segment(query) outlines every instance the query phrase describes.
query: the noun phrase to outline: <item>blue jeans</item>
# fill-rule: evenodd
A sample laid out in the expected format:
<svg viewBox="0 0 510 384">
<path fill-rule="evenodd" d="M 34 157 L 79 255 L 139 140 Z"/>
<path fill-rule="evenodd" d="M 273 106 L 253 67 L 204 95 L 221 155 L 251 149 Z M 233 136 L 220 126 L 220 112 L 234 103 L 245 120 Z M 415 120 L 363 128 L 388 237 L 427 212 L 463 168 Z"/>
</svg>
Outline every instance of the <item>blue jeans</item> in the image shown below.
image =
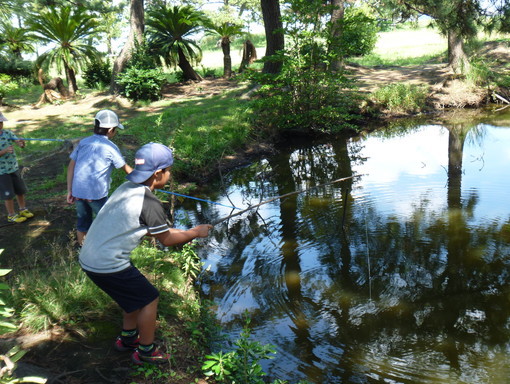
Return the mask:
<svg viewBox="0 0 510 384">
<path fill-rule="evenodd" d="M 101 198 L 103 199 L 89 201 L 85 200 L 76 200 L 75 202 L 77 213 L 77 230 L 80 232 L 88 232 L 93 220 L 103 206 L 107 202 L 108 197 Z"/>
</svg>

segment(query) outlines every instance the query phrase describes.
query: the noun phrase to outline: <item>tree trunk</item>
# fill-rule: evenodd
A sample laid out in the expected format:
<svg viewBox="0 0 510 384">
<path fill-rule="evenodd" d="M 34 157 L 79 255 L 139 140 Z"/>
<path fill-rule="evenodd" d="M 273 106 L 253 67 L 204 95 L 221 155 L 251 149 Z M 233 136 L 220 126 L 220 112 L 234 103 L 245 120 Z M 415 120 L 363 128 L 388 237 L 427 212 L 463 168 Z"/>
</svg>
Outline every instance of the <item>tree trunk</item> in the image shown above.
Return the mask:
<svg viewBox="0 0 510 384">
<path fill-rule="evenodd" d="M 331 4 L 335 7 L 334 8 L 331 14 L 332 32 L 332 43 L 330 49 L 335 55 L 333 60 L 332 60 L 330 69 L 333 71 L 340 71 L 343 66 L 343 54 L 340 50 L 340 41 L 342 36 L 342 32 L 341 23 L 344 17 L 344 11 L 345 9 L 343 0 L 331 0 Z"/>
<path fill-rule="evenodd" d="M 453 69 L 454 73 L 466 73 L 469 69 L 470 64 L 466 54 L 464 50 L 464 46 L 463 39 L 455 31 L 449 30 L 448 33 L 448 58 L 449 66 Z"/>
<path fill-rule="evenodd" d="M 66 63 L 64 63 L 64 66 L 66 74 L 67 82 L 68 82 L 69 96 L 73 97 L 78 89 L 74 70 Z"/>
<path fill-rule="evenodd" d="M 178 55 L 179 59 L 178 64 L 179 68 L 182 70 L 183 74 L 185 80 L 202 81 L 202 77 L 195 71 L 189 62 L 184 54 L 184 53 L 180 47 L 178 49 Z"/>
<path fill-rule="evenodd" d="M 281 18 L 280 6 L 278 0 L 261 0 L 261 4 L 266 38 L 266 51 L 265 56 L 269 57 L 284 49 L 284 43 L 283 26 Z M 268 60 L 264 62 L 263 73 L 278 74 L 281 70 L 282 66 L 282 62 L 278 60 Z"/>
<path fill-rule="evenodd" d="M 130 0 L 130 32 L 127 40 L 121 52 L 114 62 L 110 87 L 110 93 L 114 93 L 118 92 L 118 85 L 116 81 L 117 75 L 123 71 L 129 59 L 131 58 L 133 50 L 135 46 L 135 41 L 141 44 L 143 43 L 144 23 L 144 0 Z"/>
<path fill-rule="evenodd" d="M 250 40 L 246 40 L 243 45 L 243 50 L 242 59 L 238 72 L 241 73 L 251 64 L 257 59 L 257 53 L 256 48 L 252 42 Z"/>
<path fill-rule="evenodd" d="M 230 41 L 228 37 L 222 37 L 221 42 L 221 49 L 222 47 L 224 66 L 224 70 L 223 77 L 229 79 L 232 75 L 232 61 L 230 53 Z"/>
</svg>

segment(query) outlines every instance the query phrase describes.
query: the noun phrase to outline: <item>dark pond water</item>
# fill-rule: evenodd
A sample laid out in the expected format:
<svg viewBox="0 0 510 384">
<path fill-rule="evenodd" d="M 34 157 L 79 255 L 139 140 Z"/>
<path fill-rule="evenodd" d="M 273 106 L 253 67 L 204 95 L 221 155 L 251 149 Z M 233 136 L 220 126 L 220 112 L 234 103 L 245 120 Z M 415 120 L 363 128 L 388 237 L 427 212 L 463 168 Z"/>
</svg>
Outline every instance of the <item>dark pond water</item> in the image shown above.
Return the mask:
<svg viewBox="0 0 510 384">
<path fill-rule="evenodd" d="M 216 302 L 216 315 L 228 334 L 236 339 L 243 324 L 243 315 L 247 310 L 252 319 L 253 338 L 262 343 L 274 344 L 278 352 L 275 359 L 264 361 L 264 368 L 272 379 L 305 380 L 316 383 L 509 383 L 510 376 L 510 112 L 501 111 L 471 118 L 466 111 L 440 121 L 400 122 L 389 128 L 355 138 L 336 138 L 323 142 L 291 143 L 285 151 L 227 175 L 223 184 L 203 196 L 225 204 L 244 208 L 270 198 L 298 190 L 312 189 L 262 206 L 256 211 L 230 219 L 215 227 L 214 234 L 201 252 L 208 272 L 202 286 L 205 295 Z M 208 221 L 231 214 L 231 210 L 225 207 L 191 203 L 186 213 L 192 220 Z M 312 188 L 332 180 L 355 176 L 345 182 Z"/>
</svg>

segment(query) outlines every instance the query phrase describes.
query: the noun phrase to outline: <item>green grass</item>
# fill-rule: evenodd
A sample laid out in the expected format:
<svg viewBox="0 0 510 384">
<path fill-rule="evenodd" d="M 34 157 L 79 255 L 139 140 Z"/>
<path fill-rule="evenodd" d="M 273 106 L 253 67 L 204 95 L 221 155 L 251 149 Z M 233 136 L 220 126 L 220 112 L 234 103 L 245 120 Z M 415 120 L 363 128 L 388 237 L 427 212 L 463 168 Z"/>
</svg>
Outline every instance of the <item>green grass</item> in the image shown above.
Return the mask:
<svg viewBox="0 0 510 384">
<path fill-rule="evenodd" d="M 32 268 L 14 268 L 13 277 L 12 301 L 17 315 L 25 328 L 34 331 L 39 331 L 58 326 L 65 327 L 71 325 L 78 330 L 82 327 L 88 327 L 97 320 L 110 320 L 118 322 L 120 314 L 114 302 L 91 282 L 76 261 L 77 255 L 71 245 L 63 246 L 56 243 L 51 245 L 50 253 L 44 256 L 44 262 L 38 259 L 40 255 L 33 255 L 36 259 Z M 159 312 L 161 316 L 178 316 L 189 321 L 196 320 L 199 298 L 195 295 L 190 277 L 190 269 L 196 268 L 198 257 L 189 245 L 181 251 L 163 251 L 146 244 L 141 245 L 133 251 L 132 259 L 134 263 L 155 285 L 161 292 L 165 305 Z M 188 258 L 180 257 L 187 254 Z"/>
<path fill-rule="evenodd" d="M 416 113 L 422 111 L 425 106 L 425 102 L 427 94 L 427 87 L 403 83 L 397 83 L 382 87 L 381 87 L 372 94 L 372 98 L 384 109 L 394 114 L 405 113 Z"/>
<path fill-rule="evenodd" d="M 126 122 L 126 133 L 135 138 L 140 145 L 153 141 L 162 143 L 174 148 L 175 155 L 174 172 L 185 172 L 190 175 L 198 173 L 206 173 L 217 167 L 218 162 L 223 156 L 235 153 L 239 149 L 250 139 L 250 123 L 249 118 L 251 110 L 248 103 L 239 100 L 230 93 L 209 98 L 195 99 L 176 103 L 169 100 L 165 100 L 152 104 L 163 112 L 141 115 Z"/>
<path fill-rule="evenodd" d="M 378 40 L 373 53 L 369 55 L 359 58 L 350 58 L 349 61 L 366 66 L 395 66 L 418 65 L 433 62 L 443 62 L 445 58 L 445 54 L 447 47 L 447 40 L 436 31 L 432 29 L 423 27 L 418 29 L 399 30 L 388 32 L 382 32 L 378 34 Z"/>
</svg>

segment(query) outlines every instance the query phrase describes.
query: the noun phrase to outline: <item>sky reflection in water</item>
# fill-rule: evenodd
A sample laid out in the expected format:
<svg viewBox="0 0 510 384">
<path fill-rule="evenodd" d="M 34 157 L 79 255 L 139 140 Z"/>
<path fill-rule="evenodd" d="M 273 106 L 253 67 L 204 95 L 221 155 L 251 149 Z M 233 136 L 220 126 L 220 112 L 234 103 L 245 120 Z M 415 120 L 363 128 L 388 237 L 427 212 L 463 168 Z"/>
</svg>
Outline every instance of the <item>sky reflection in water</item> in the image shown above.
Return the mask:
<svg viewBox="0 0 510 384">
<path fill-rule="evenodd" d="M 510 129 L 478 124 L 475 128 L 448 128 L 437 125 L 425 125 L 391 134 L 373 134 L 364 139 L 294 146 L 289 152 L 265 160 L 232 174 L 228 190 L 231 200 L 219 199 L 221 203 L 242 206 L 341 177 L 363 174 L 353 181 L 314 190 L 263 206 L 256 215 L 235 218 L 216 229 L 202 256 L 211 273 L 204 275 L 204 292 L 217 303 L 217 316 L 232 337 L 238 336 L 244 311 L 248 310 L 253 320 L 253 336 L 258 341 L 275 345 L 278 351 L 276 359 L 263 363 L 270 376 L 295 382 L 302 378 L 314 383 L 369 383 L 373 382 L 410 383 L 504 383 L 510 373 L 509 338 L 510 229 L 508 196 L 510 192 Z M 215 218 L 229 215 L 229 209 L 215 207 L 196 215 Z M 342 227 L 346 189 L 350 190 L 345 213 L 345 231 Z"/>
</svg>

